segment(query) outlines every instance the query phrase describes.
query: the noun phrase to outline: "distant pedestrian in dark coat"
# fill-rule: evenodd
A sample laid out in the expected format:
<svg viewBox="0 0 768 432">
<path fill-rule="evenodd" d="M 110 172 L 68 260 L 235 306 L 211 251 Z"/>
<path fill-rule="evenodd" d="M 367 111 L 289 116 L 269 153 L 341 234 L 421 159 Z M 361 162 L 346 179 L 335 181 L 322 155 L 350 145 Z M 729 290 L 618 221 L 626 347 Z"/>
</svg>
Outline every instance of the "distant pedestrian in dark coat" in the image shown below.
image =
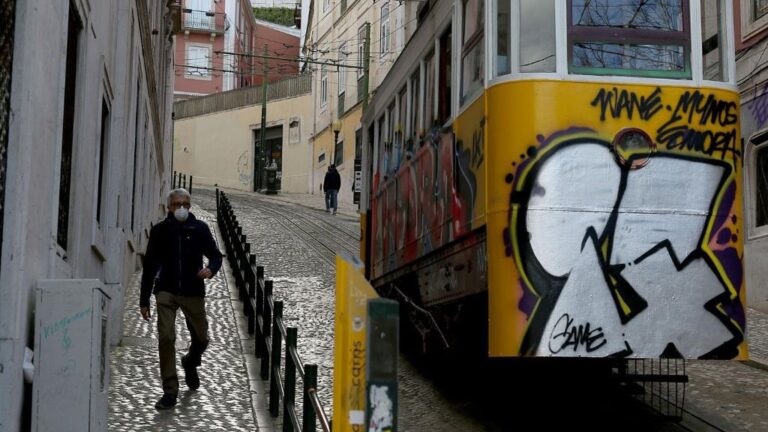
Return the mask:
<svg viewBox="0 0 768 432">
<path fill-rule="evenodd" d="M 337 200 L 337 196 L 341 186 L 341 181 L 340 176 L 334 164 L 331 164 L 329 167 L 324 179 L 323 185 L 323 189 L 325 192 L 325 198 L 326 212 L 330 212 L 331 209 L 334 209 L 332 214 L 336 215 L 338 205 Z"/>
<path fill-rule="evenodd" d="M 205 279 L 210 279 L 222 266 L 222 258 L 207 224 L 197 219 L 188 211 L 191 205 L 189 192 L 184 189 L 174 189 L 168 196 L 168 216 L 152 228 L 144 260 L 140 298 L 140 313 L 147 322 L 150 318 L 150 297 L 154 290 L 156 299 L 160 368 L 164 394 L 154 407 L 159 410 L 172 408 L 176 403 L 179 388 L 175 362 L 175 324 L 177 311 L 180 307 L 185 316 L 191 339 L 188 353 L 180 359 L 185 372 L 185 380 L 189 388 L 195 391 L 200 385 L 197 368 L 201 363 L 201 357 L 208 345 L 208 323 L 205 310 Z M 203 255 L 209 259 L 208 267 L 203 268 Z"/>
</svg>

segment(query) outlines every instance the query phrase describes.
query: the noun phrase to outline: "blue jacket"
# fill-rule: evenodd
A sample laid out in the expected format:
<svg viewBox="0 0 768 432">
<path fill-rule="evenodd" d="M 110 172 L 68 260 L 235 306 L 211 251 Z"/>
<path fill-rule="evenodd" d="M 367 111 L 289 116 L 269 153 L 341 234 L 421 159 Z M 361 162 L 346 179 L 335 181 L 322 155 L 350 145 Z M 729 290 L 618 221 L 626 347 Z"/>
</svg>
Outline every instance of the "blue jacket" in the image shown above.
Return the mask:
<svg viewBox="0 0 768 432">
<path fill-rule="evenodd" d="M 207 224 L 198 220 L 190 213 L 188 218 L 184 223 L 178 222 L 170 212 L 167 218 L 152 228 L 147 246 L 141 283 L 140 307 L 149 306 L 151 292 L 167 291 L 177 295 L 199 297 L 205 297 L 205 283 L 197 274 L 203 267 L 203 254 L 209 259 L 208 267 L 215 275 L 222 265 L 222 255 L 218 249 Z"/>
</svg>

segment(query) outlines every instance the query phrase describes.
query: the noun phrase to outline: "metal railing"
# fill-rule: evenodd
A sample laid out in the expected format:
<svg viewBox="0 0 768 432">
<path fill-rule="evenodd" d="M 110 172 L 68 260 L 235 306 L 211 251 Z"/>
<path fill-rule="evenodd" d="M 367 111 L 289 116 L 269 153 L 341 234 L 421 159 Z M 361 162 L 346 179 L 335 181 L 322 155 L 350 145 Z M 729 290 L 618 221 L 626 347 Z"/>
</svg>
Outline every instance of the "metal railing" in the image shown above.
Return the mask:
<svg viewBox="0 0 768 432">
<path fill-rule="evenodd" d="M 173 189 L 179 188 L 183 188 L 187 190 L 191 195 L 192 191 L 193 176 L 189 174 L 189 181 L 187 185 L 187 175 L 179 172 L 173 171 L 173 175 L 172 186 Z"/>
<path fill-rule="evenodd" d="M 226 14 L 209 11 L 194 10 L 186 8 L 182 10 L 182 29 L 186 31 L 200 31 L 208 33 L 223 34 L 229 27 L 229 22 Z"/>
<path fill-rule="evenodd" d="M 202 115 L 254 105 L 261 105 L 263 91 L 261 86 L 252 86 L 198 97 L 175 102 L 174 106 L 175 120 Z M 267 100 L 271 101 L 311 94 L 312 74 L 303 74 L 268 83 Z"/>
<path fill-rule="evenodd" d="M 255 257 L 225 193 L 216 188 L 217 216 L 218 223 L 240 298 L 243 303 L 243 313 L 247 316 L 248 332 L 255 335 L 255 356 L 260 359 L 260 377 L 270 382 L 269 401 L 269 410 L 272 417 L 279 417 L 281 401 L 283 409 L 283 432 L 299 431 L 307 432 L 316 430 L 318 420 L 323 432 L 331 432 L 330 424 L 317 394 L 317 365 L 303 363 L 298 353 L 297 346 L 298 335 L 296 327 L 286 327 L 283 318 L 283 302 L 274 300 L 272 281 L 264 279 L 264 267 L 256 266 Z M 303 413 L 301 422 L 298 416 L 295 403 L 297 373 L 303 382 Z M 285 343 L 285 359 L 284 378 L 281 373 L 283 339 Z"/>
</svg>

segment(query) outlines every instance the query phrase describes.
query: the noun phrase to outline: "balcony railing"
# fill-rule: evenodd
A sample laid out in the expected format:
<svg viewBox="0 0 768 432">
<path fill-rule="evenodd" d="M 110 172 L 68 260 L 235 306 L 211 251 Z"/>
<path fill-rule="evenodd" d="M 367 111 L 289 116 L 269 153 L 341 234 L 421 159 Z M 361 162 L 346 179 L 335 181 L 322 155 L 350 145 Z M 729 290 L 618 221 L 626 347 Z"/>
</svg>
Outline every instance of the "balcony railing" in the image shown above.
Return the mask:
<svg viewBox="0 0 768 432">
<path fill-rule="evenodd" d="M 188 9 L 182 9 L 182 30 L 190 32 L 201 32 L 215 34 L 223 34 L 229 27 L 229 21 L 226 14 L 208 11 L 204 11 Z"/>
</svg>

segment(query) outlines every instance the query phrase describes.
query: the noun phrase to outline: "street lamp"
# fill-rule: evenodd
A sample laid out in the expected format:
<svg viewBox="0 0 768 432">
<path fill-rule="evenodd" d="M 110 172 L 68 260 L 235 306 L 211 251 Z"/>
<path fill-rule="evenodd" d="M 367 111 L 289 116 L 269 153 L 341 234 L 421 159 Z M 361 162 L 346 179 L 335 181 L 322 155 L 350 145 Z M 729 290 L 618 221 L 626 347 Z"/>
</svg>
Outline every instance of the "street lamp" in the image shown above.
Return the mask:
<svg viewBox="0 0 768 432">
<path fill-rule="evenodd" d="M 341 122 L 337 119 L 332 122 L 332 128 L 334 135 L 334 141 L 333 156 L 331 162 L 331 164 L 335 164 L 335 156 L 336 148 L 338 141 L 338 136 L 341 129 Z"/>
</svg>

